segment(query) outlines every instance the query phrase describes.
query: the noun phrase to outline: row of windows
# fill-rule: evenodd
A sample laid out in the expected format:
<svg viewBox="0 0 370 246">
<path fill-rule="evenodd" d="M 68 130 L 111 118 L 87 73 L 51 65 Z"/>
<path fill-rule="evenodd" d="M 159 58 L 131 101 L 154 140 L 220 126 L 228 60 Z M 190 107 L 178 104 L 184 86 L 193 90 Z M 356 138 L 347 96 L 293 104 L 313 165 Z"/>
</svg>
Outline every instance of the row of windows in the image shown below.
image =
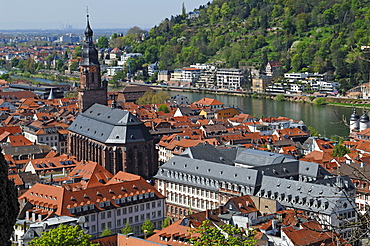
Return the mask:
<svg viewBox="0 0 370 246">
<path fill-rule="evenodd" d="M 50 140 L 58 140 L 58 136 L 53 136 L 55 137 L 51 136 L 50 135 Z M 44 141 L 44 137 L 40 137 L 40 141 Z M 45 137 L 45 141 L 49 141 L 49 137 Z"/>
<path fill-rule="evenodd" d="M 138 215 L 129 217 L 130 218 L 117 219 L 116 222 L 117 222 L 116 227 L 119 228 L 126 225 L 127 221 L 130 224 L 143 222 L 147 219 L 151 220 L 152 219 L 161 218 L 162 216 L 162 211 L 160 210 L 155 212 Z M 112 221 L 108 221 L 106 224 L 105 222 L 101 224 L 101 230 L 104 230 L 106 226 L 110 229 L 112 229 Z M 95 215 L 91 215 L 91 221 L 95 221 Z M 86 222 L 89 222 L 89 218 L 90 217 L 86 216 Z M 92 225 L 92 227 L 95 227 L 95 225 Z M 96 230 L 92 230 L 93 233 Z"/>
<path fill-rule="evenodd" d="M 205 201 L 203 201 L 199 199 L 183 197 L 182 196 L 169 194 L 168 197 L 168 201 L 171 202 L 182 204 L 189 206 L 195 207 L 201 209 L 209 209 L 216 208 L 218 204 L 217 202 Z"/>
<path fill-rule="evenodd" d="M 169 183 L 170 189 L 175 190 L 177 191 L 191 194 L 213 199 L 218 199 L 218 195 L 216 192 L 212 192 L 210 191 L 192 187 L 185 186 L 177 184 Z M 162 182 L 161 180 L 160 182 Z"/>
<path fill-rule="evenodd" d="M 150 202 L 143 204 L 137 205 L 121 208 L 116 209 L 117 216 L 126 215 L 128 211 L 129 215 L 130 214 L 134 212 L 145 211 L 150 209 L 151 208 L 156 208 L 156 207 L 160 208 L 162 204 L 162 202 L 160 201 L 153 201 L 155 202 Z M 103 219 L 110 218 L 113 216 L 113 212 L 112 210 L 110 211 L 104 211 L 100 213 L 100 218 Z M 96 219 L 95 214 L 92 214 L 91 217 L 91 221 L 95 221 Z M 88 221 L 89 220 L 89 216 L 86 216 L 86 220 Z M 158 214 L 162 213 L 160 212 L 162 211 L 158 211 Z"/>
<path fill-rule="evenodd" d="M 238 192 L 241 191 L 246 191 L 246 193 L 250 193 L 250 187 L 246 186 L 242 186 L 237 184 L 235 184 L 228 182 L 211 179 L 200 176 L 193 175 L 185 173 L 174 171 L 167 171 L 167 177 L 170 177 L 177 180 L 183 180 L 185 181 L 203 185 L 210 186 L 217 188 L 227 189 L 230 190 Z M 175 184 L 170 183 L 168 187 L 168 188 L 175 189 L 179 189 L 177 186 L 180 184 L 173 185 Z M 160 168 L 160 172 L 163 174 L 167 170 L 161 169 Z M 219 171 L 220 175 L 223 175 L 224 171 Z M 247 176 L 246 179 L 249 180 L 251 179 L 251 176 Z M 211 172 L 211 169 L 208 169 L 207 172 Z M 199 167 L 195 167 L 195 170 L 199 169 Z M 233 175 L 235 176 L 233 177 L 237 177 L 237 173 Z M 161 186 L 161 183 L 159 183 L 159 186 Z"/>
<path fill-rule="evenodd" d="M 189 213 L 187 209 L 184 209 L 171 206 L 168 206 L 167 208 L 167 212 L 170 213 L 174 214 L 175 215 L 179 215 L 180 217 L 184 215 L 185 216 L 187 216 Z"/>
<path fill-rule="evenodd" d="M 338 218 L 340 219 L 344 219 L 351 218 L 355 217 L 356 215 L 355 211 L 350 211 L 348 212 L 340 213 Z"/>
</svg>

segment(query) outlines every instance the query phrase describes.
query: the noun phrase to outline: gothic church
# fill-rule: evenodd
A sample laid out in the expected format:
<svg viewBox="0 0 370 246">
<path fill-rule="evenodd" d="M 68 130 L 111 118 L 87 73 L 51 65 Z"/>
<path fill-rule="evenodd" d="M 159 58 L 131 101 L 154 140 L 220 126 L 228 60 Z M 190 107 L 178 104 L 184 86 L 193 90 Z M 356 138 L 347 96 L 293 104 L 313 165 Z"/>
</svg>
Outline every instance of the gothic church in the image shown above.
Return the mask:
<svg viewBox="0 0 370 246">
<path fill-rule="evenodd" d="M 100 71 L 100 64 L 98 60 L 98 53 L 93 43 L 93 33 L 89 23 L 89 16 L 87 16 L 87 26 L 85 32 L 85 42 L 82 49 L 82 61 L 80 64 L 80 88 L 78 88 L 78 100 L 79 114 L 69 128 L 68 139 L 68 150 L 70 154 L 76 156 L 79 161 L 85 160 L 97 162 L 113 174 L 122 171 L 128 172 L 142 176 L 146 179 L 150 179 L 156 174 L 158 167 L 157 156 L 154 141 L 148 130 L 141 121 L 127 111 L 109 107 L 107 106 L 107 83 L 102 83 Z"/>
</svg>

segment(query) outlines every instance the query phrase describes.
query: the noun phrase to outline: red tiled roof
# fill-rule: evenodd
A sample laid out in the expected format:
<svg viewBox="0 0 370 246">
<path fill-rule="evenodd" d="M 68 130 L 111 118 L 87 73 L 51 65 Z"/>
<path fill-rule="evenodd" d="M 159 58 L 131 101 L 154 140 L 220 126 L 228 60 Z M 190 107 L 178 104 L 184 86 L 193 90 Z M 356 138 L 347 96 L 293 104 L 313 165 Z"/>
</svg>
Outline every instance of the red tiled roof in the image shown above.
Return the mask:
<svg viewBox="0 0 370 246">
<path fill-rule="evenodd" d="M 130 181 L 111 184 L 103 184 L 102 185 L 84 189 L 72 190 L 65 187 L 47 185 L 38 183 L 21 195 L 19 199 L 25 199 L 33 205 L 39 205 L 41 202 L 43 207 L 51 207 L 55 209 L 55 214 L 59 216 L 74 216 L 68 209 L 90 204 L 94 204 L 94 207 L 100 210 L 104 210 L 104 207 L 99 207 L 99 202 L 104 201 L 109 201 L 115 206 L 115 199 L 130 196 L 154 192 L 155 196 L 161 198 L 165 197 L 157 191 L 157 190 L 144 179 L 140 178 L 139 180 Z"/>
<path fill-rule="evenodd" d="M 11 145 L 13 147 L 24 146 L 33 145 L 33 143 L 22 135 L 11 135 L 9 136 L 8 137 L 8 141 Z"/>
<path fill-rule="evenodd" d="M 286 235 L 293 243 L 295 245 L 320 245 L 319 243 L 326 244 L 324 245 L 329 245 L 334 242 L 337 242 L 337 235 L 332 232 L 324 232 L 319 223 L 315 221 L 306 222 L 301 224 L 301 229 L 296 230 L 293 226 L 286 227 L 281 229 Z"/>
<path fill-rule="evenodd" d="M 202 98 L 202 99 L 196 102 L 196 104 L 202 105 L 203 106 L 218 105 L 224 105 L 224 104 L 215 99 L 209 98 Z"/>
</svg>

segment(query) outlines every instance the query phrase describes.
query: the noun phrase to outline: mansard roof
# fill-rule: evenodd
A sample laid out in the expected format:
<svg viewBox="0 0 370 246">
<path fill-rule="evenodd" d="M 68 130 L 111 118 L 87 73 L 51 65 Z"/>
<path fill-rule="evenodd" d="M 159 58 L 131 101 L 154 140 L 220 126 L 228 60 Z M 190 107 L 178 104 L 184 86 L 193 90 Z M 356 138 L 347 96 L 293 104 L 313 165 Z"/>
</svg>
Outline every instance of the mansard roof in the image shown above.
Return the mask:
<svg viewBox="0 0 370 246">
<path fill-rule="evenodd" d="M 261 187 L 257 195 L 258 196 L 277 200 L 280 204 L 286 207 L 292 207 L 308 211 L 317 212 L 324 214 L 332 214 L 336 209 L 341 199 L 346 199 L 346 197 L 343 190 L 338 187 L 334 184 L 327 183 L 327 185 L 293 180 L 269 176 L 263 176 Z M 348 209 L 355 205 L 350 203 L 350 200 L 348 200 Z"/>
<path fill-rule="evenodd" d="M 75 120 L 68 129 L 70 132 L 79 134 L 84 136 L 106 144 L 117 144 L 138 143 L 147 141 L 153 139 L 149 132 L 142 122 L 128 111 L 114 108 L 98 104 L 94 104 L 84 112 L 78 115 Z"/>
<path fill-rule="evenodd" d="M 198 144 L 197 146 L 186 149 L 181 155 L 187 156 L 193 159 L 197 159 L 201 160 L 212 161 L 218 163 L 233 165 L 235 163 L 225 155 L 223 154 L 226 151 L 221 152 L 214 147 L 213 145 L 207 144 Z"/>
<path fill-rule="evenodd" d="M 204 177 L 205 178 L 209 178 L 216 181 L 220 181 L 229 182 L 233 184 L 240 184 L 252 187 L 260 186 L 261 176 L 258 170 L 250 169 L 236 166 L 232 166 L 208 161 L 189 158 L 185 156 L 173 156 L 171 160 L 163 164 L 160 168 L 155 178 L 160 179 L 171 180 L 182 183 L 192 185 L 196 182 L 196 185 L 200 187 L 205 187 L 208 189 L 219 189 L 199 180 L 193 180 L 178 174 L 184 174 Z"/>
<path fill-rule="evenodd" d="M 235 161 L 237 163 L 253 166 L 259 166 L 275 164 L 281 163 L 294 160 L 292 156 L 274 153 L 265 151 L 251 149 L 247 149 L 239 148 L 237 154 Z"/>
</svg>

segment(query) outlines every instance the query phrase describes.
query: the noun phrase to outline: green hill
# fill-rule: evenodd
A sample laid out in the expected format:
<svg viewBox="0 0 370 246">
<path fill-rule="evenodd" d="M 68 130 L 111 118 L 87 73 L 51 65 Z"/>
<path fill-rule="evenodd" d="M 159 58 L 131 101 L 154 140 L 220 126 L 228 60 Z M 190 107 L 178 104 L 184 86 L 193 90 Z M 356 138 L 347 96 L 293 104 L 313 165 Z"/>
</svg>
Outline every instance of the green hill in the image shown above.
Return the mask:
<svg viewBox="0 0 370 246">
<path fill-rule="evenodd" d="M 332 74 L 347 88 L 366 82 L 369 78 L 369 64 L 370 56 L 361 51 L 361 46 L 370 45 L 370 2 L 357 0 L 333 0 L 329 1 L 313 0 L 216 0 L 198 8 L 200 14 L 199 18 L 188 19 L 186 13 L 166 19 L 159 25 L 152 28 L 143 42 L 137 42 L 137 31 L 124 37 L 119 37 L 111 43 L 128 48 L 132 52 L 141 52 L 145 56 L 130 63 L 133 69 L 138 69 L 158 60 L 162 69 L 172 69 L 196 63 L 212 62 L 222 67 L 232 67 L 255 66 L 262 69 L 269 60 L 279 60 L 283 65 L 283 72 L 290 72 L 306 71 Z"/>
</svg>

